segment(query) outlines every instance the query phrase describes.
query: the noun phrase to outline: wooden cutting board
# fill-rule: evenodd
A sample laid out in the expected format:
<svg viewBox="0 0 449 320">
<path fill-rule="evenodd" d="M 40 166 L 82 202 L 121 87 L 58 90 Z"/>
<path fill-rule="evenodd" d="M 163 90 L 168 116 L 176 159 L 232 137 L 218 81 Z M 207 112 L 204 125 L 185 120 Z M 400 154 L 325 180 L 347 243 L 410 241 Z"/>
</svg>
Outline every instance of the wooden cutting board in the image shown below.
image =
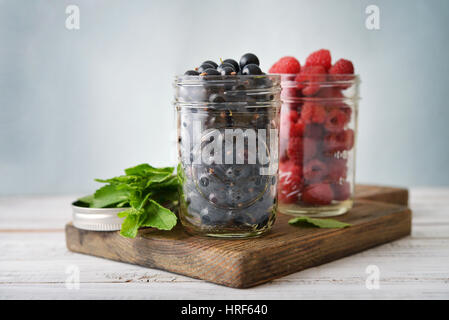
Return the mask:
<svg viewBox="0 0 449 320">
<path fill-rule="evenodd" d="M 261 238 L 229 240 L 199 237 L 187 235 L 179 225 L 170 231 L 161 231 L 149 228 L 140 230 L 135 240 L 121 237 L 118 231 L 108 232 L 89 231 L 77 229 L 70 223 L 66 225 L 66 240 L 68 249 L 72 251 L 168 271 L 236 288 L 247 288 L 311 267 L 315 266 L 409 235 L 411 231 L 411 211 L 405 206 L 408 201 L 408 193 L 406 189 L 371 186 L 357 186 L 356 191 L 356 201 L 352 210 L 336 219 L 353 224 L 349 228 L 335 229 L 298 228 L 288 224 L 289 216 L 279 214 L 271 231 Z"/>
</svg>

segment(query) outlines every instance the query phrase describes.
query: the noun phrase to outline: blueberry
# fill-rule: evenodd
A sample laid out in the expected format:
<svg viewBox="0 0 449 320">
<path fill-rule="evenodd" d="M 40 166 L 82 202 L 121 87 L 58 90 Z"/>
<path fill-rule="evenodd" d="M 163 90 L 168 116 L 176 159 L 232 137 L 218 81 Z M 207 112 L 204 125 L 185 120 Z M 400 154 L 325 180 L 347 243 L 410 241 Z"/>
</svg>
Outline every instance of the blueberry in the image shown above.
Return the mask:
<svg viewBox="0 0 449 320">
<path fill-rule="evenodd" d="M 212 94 L 211 96 L 210 94 L 209 101 L 212 103 L 222 103 L 226 101 L 224 97 L 222 95 L 218 94 Z"/>
<path fill-rule="evenodd" d="M 210 68 L 215 70 L 215 67 L 211 64 L 207 63 L 203 63 L 205 64 L 200 65 L 200 67 L 196 70 L 200 73 L 204 72 L 205 70 Z"/>
<path fill-rule="evenodd" d="M 221 75 L 221 73 L 215 69 L 211 68 L 209 68 L 205 69 L 202 73 L 206 73 L 206 75 Z"/>
<path fill-rule="evenodd" d="M 209 225 L 213 224 L 209 215 L 203 215 L 202 217 L 201 215 L 201 220 L 202 224 Z"/>
<path fill-rule="evenodd" d="M 192 76 L 196 76 L 200 74 L 198 71 L 193 70 L 189 70 L 185 72 L 184 75 Z"/>
<path fill-rule="evenodd" d="M 215 204 L 219 201 L 218 200 L 214 193 L 211 193 L 209 196 L 209 201 Z"/>
<path fill-rule="evenodd" d="M 261 75 L 262 73 L 262 72 L 258 65 L 254 64 L 247 64 L 244 68 L 243 66 L 242 73 L 244 75 Z"/>
<path fill-rule="evenodd" d="M 231 69 L 235 71 L 235 67 L 232 64 L 224 62 L 218 66 L 217 69 L 219 71 L 220 71 L 225 67 L 231 68 Z"/>
<path fill-rule="evenodd" d="M 233 68 L 229 67 L 224 67 L 219 71 L 221 74 L 222 75 L 229 75 L 236 74 L 235 70 Z"/>
<path fill-rule="evenodd" d="M 204 64 L 209 64 L 213 66 L 213 68 L 217 68 L 218 66 L 218 64 L 216 62 L 209 60 L 205 61 L 201 64 L 203 65 Z"/>
<path fill-rule="evenodd" d="M 251 53 L 246 53 L 248 54 L 243 55 L 240 60 L 240 69 L 242 69 L 242 71 L 244 67 L 249 64 L 254 64 L 258 66 L 260 65 L 259 60 L 256 55 L 255 55 Z M 243 70 L 242 73 L 243 75 Z"/>
<path fill-rule="evenodd" d="M 236 72 L 240 71 L 240 68 L 238 62 L 232 59 L 227 59 L 223 61 L 222 64 L 226 64 L 225 63 L 233 65 Z"/>
<path fill-rule="evenodd" d="M 200 181 L 201 186 L 206 187 L 209 185 L 209 179 L 207 177 L 203 176 L 202 178 L 201 176 L 199 183 Z"/>
<path fill-rule="evenodd" d="M 229 177 L 227 178 L 233 178 L 234 176 L 234 171 L 232 167 L 231 167 L 227 169 L 225 174 L 227 174 L 225 175 Z"/>
</svg>

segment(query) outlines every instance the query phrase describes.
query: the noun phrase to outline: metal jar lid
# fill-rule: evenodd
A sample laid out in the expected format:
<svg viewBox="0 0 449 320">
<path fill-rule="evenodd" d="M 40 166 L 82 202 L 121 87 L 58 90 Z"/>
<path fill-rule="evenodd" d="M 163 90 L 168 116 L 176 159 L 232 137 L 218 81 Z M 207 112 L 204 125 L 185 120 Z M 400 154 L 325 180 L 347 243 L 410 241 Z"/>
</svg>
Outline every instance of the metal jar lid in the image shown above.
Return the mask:
<svg viewBox="0 0 449 320">
<path fill-rule="evenodd" d="M 128 208 L 95 208 L 83 207 L 76 204 L 80 204 L 76 201 L 72 203 L 72 207 L 73 225 L 77 228 L 86 230 L 99 231 L 113 231 L 120 230 L 122 222 L 125 218 L 120 218 L 116 215 Z"/>
</svg>

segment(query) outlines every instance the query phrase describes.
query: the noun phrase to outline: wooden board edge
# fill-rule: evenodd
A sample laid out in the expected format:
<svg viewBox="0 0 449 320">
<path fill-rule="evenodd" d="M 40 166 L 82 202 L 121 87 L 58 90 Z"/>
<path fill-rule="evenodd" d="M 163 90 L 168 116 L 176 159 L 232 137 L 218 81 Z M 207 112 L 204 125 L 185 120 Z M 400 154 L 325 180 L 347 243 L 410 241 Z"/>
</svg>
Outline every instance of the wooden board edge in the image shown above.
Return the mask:
<svg viewBox="0 0 449 320">
<path fill-rule="evenodd" d="M 375 236 L 374 238 L 366 237 L 366 241 L 354 243 L 347 242 L 344 247 L 338 247 L 333 251 L 319 258 L 318 255 L 313 256 L 314 253 L 322 252 L 322 248 L 317 248 L 310 254 L 310 248 L 308 248 L 310 259 L 302 257 L 300 259 L 306 263 L 295 263 L 290 261 L 292 268 L 279 273 L 273 270 L 273 277 L 261 277 L 253 276 L 249 278 L 242 277 L 242 281 L 236 284 L 235 288 L 250 288 L 309 268 L 314 267 L 346 257 L 363 251 L 410 235 L 411 233 L 412 212 L 409 208 L 403 207 L 403 210 L 394 214 L 384 216 L 372 221 L 348 228 L 338 236 L 333 233 L 323 235 L 319 241 L 324 242 L 345 243 L 344 241 L 353 237 L 348 236 L 348 232 L 356 234 L 372 229 Z M 250 275 L 254 275 L 251 271 L 253 264 L 261 263 L 260 260 L 267 261 L 266 255 L 259 257 L 252 255 L 244 258 L 245 262 L 241 264 L 246 267 L 245 274 Z M 388 225 L 389 227 L 386 232 L 379 237 L 378 233 L 378 229 L 372 227 L 377 224 Z M 296 249 L 301 251 L 301 248 Z"/>
<path fill-rule="evenodd" d="M 345 243 L 345 239 L 351 238 L 347 233 L 348 231 L 355 234 L 362 232 L 367 228 L 374 230 L 376 237 L 370 240 L 360 244 L 355 245 L 347 242 L 344 246 L 338 246 L 334 248 L 324 256 L 319 258 L 312 256 L 317 252 L 321 251 L 321 248 L 317 247 L 314 252 L 308 254 L 312 259 L 303 259 L 306 263 L 299 261 L 290 262 L 292 268 L 281 271 L 276 270 L 277 256 L 272 259 L 272 275 L 269 277 L 261 276 L 259 279 L 255 274 L 251 265 L 264 262 L 267 260 L 266 256 L 249 255 L 244 252 L 233 255 L 234 265 L 239 266 L 241 272 L 234 272 L 238 277 L 229 277 L 219 278 L 211 276 L 198 277 L 194 272 L 180 272 L 172 269 L 160 267 L 156 264 L 147 262 L 134 263 L 141 266 L 152 268 L 174 273 L 193 278 L 207 281 L 221 285 L 241 289 L 253 287 L 296 272 L 342 258 L 370 248 L 379 245 L 404 237 L 411 233 L 411 210 L 407 208 L 403 207 L 400 212 L 384 216 L 374 220 L 349 228 L 336 239 L 334 233 L 328 233 L 322 236 L 318 242 L 326 243 L 328 241 Z M 107 254 L 97 255 L 94 253 L 83 250 L 82 243 L 85 237 L 89 237 L 91 231 L 86 231 L 75 228 L 72 223 L 68 223 L 65 228 L 66 232 L 66 243 L 68 250 L 75 252 L 112 260 L 132 264 L 131 262 L 123 259 L 111 250 L 102 250 Z M 108 239 L 119 237 L 118 232 L 115 231 L 111 232 L 100 232 L 105 242 L 100 246 L 107 246 Z M 380 237 L 377 233 L 376 228 L 372 228 L 377 224 L 388 225 L 387 232 Z M 136 239 L 126 239 L 121 237 L 119 241 L 130 242 L 131 247 Z M 301 251 L 301 247 L 292 249 Z M 82 244 L 78 247 L 76 243 Z M 394 228 L 401 227 L 397 230 Z"/>
<path fill-rule="evenodd" d="M 162 266 L 156 263 L 152 263 L 147 261 L 143 262 L 139 261 L 133 262 L 122 258 L 120 254 L 115 254 L 114 250 L 106 250 L 107 245 L 103 245 L 110 240 L 115 243 L 117 240 L 125 242 L 129 242 L 129 247 L 138 246 L 138 241 L 146 241 L 145 239 L 137 237 L 133 239 L 130 239 L 120 236 L 118 231 L 101 232 L 82 230 L 75 227 L 71 221 L 65 225 L 66 245 L 68 250 L 72 252 L 78 253 L 109 260 L 155 269 L 180 275 L 229 287 L 234 287 L 232 279 L 226 278 L 219 278 L 207 276 L 200 277 L 195 272 L 182 272 L 179 270 Z M 104 241 L 100 244 L 101 248 L 93 251 L 86 250 L 82 245 L 83 240 L 89 240 L 89 237 L 95 234 L 101 234 Z M 240 266 L 242 255 L 233 253 L 232 256 L 233 264 Z M 80 246 L 76 245 L 77 243 L 81 244 Z M 98 254 L 101 250 L 102 254 Z"/>
</svg>

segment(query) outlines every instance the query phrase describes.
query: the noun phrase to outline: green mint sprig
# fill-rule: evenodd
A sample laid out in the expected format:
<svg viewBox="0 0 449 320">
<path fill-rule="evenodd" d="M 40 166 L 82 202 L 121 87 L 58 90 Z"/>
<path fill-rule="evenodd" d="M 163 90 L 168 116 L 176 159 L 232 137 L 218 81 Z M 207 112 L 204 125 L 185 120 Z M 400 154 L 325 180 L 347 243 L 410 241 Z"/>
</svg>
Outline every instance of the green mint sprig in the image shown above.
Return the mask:
<svg viewBox="0 0 449 320">
<path fill-rule="evenodd" d="M 94 194 L 78 199 L 85 205 L 94 208 L 122 208 L 126 209 L 118 214 L 119 217 L 125 218 L 122 224 L 120 234 L 125 237 L 135 238 L 140 227 L 151 227 L 163 230 L 170 230 L 177 224 L 177 218 L 171 209 L 177 205 L 178 197 L 178 188 L 180 184 L 179 175 L 174 175 L 174 167 L 157 168 L 153 167 L 148 164 L 141 164 L 124 170 L 126 174 L 108 179 L 94 179 L 98 182 L 107 184 L 97 190 Z"/>
<path fill-rule="evenodd" d="M 302 216 L 301 217 L 297 217 L 289 220 L 288 223 L 291 225 L 302 227 L 323 228 L 345 228 L 351 226 L 351 224 L 346 223 L 342 222 L 332 219 L 323 219 L 313 218 Z"/>
</svg>

